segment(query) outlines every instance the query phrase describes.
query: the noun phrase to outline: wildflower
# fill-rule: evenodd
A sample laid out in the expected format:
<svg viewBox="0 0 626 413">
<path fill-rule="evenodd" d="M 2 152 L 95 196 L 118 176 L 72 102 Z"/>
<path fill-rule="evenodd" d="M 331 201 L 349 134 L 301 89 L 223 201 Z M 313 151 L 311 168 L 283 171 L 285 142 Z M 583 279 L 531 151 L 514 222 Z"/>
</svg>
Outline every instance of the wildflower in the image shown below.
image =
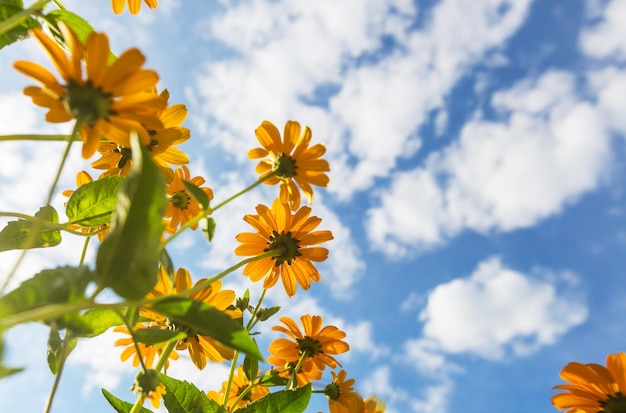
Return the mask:
<svg viewBox="0 0 626 413">
<path fill-rule="evenodd" d="M 247 264 L 242 273 L 255 282 L 265 277 L 263 288 L 271 288 L 280 277 L 287 295 L 292 297 L 296 291 L 296 282 L 305 290 L 309 289 L 312 281 L 316 282 L 321 279 L 318 271 L 311 261 L 320 262 L 326 260 L 328 253 L 328 249 L 317 246 L 322 243 L 334 239 L 330 231 L 313 231 L 321 222 L 320 218 L 314 216 L 310 218 L 311 208 L 302 206 L 293 216 L 287 205 L 276 198 L 271 209 L 261 204 L 256 207 L 258 215 L 247 215 L 243 218 L 257 231 L 256 233 L 246 232 L 238 234 L 236 239 L 242 244 L 235 249 L 235 254 L 239 256 L 258 256 L 271 251 L 278 251 L 277 255 L 261 259 Z"/>
<path fill-rule="evenodd" d="M 355 379 L 346 380 L 347 373 L 343 369 L 337 374 L 331 372 L 333 379 L 332 383 L 328 384 L 324 389 L 324 393 L 328 399 L 330 413 L 354 413 L 360 410 L 359 407 L 363 408 L 363 402 L 361 397 L 353 388 L 353 384 L 355 383 Z"/>
<path fill-rule="evenodd" d="M 86 159 L 92 156 L 98 148 L 101 136 L 126 147 L 130 146 L 129 132 L 135 130 L 146 145 L 150 142 L 148 133 L 144 126 L 155 128 L 161 123 L 156 116 L 157 112 L 165 107 L 166 101 L 154 93 L 145 91 L 154 89 L 158 80 L 158 74 L 151 70 L 140 69 L 146 59 L 138 49 L 130 49 L 109 65 L 108 60 L 111 53 L 107 36 L 102 33 L 92 32 L 84 47 L 72 31 L 62 24 L 59 26 L 70 54 L 68 56 L 61 47 L 39 29 L 33 29 L 32 34 L 44 48 L 63 79 L 61 84 L 50 71 L 40 65 L 27 61 L 15 61 L 14 66 L 17 70 L 39 82 L 42 87 L 30 86 L 25 88 L 24 93 L 32 99 L 35 104 L 47 108 L 46 120 L 55 123 L 66 122 L 75 118 L 80 124 L 79 137 L 83 142 L 82 155 Z M 83 74 L 83 58 L 85 62 L 85 78 Z"/>
<path fill-rule="evenodd" d="M 191 328 L 183 325 L 171 325 L 176 329 L 186 333 L 187 337 L 177 343 L 176 350 L 188 350 L 192 362 L 201 370 L 205 368 L 207 360 L 218 362 L 233 358 L 234 351 L 210 337 L 195 333 Z M 234 318 L 242 318 L 241 310 L 232 310 L 228 308 L 235 299 L 235 292 L 231 290 L 222 290 L 222 281 L 218 280 L 201 290 L 188 295 L 192 299 L 205 302 L 214 308 Z M 190 274 L 185 268 L 177 269 L 174 286 L 166 271 L 161 267 L 157 284 L 151 293 L 146 298 L 160 297 L 175 294 L 181 294 L 192 288 Z M 166 321 L 164 317 L 143 307 L 139 314 L 149 318 L 164 322 Z M 205 280 L 201 279 L 195 285 Z"/>
<path fill-rule="evenodd" d="M 161 355 L 167 344 L 147 344 L 139 342 L 135 344 L 129 330 L 124 326 L 118 326 L 112 331 L 123 333 L 130 336 L 121 338 L 115 341 L 114 346 L 127 346 L 122 352 L 120 356 L 121 361 L 124 362 L 133 356 L 132 363 L 133 367 L 138 367 L 141 362 L 140 357 L 143 361 L 143 363 L 148 369 L 152 366 L 157 355 Z M 158 327 L 164 329 L 168 327 L 163 323 L 157 323 L 152 322 L 148 323 L 137 323 L 134 328 L 137 329 L 153 327 Z M 179 360 L 179 355 L 174 349 L 170 354 L 166 363 L 166 368 L 169 367 L 169 360 Z M 137 352 L 139 349 L 139 355 Z"/>
<path fill-rule="evenodd" d="M 145 371 L 141 371 L 136 375 L 135 381 L 131 387 L 131 391 L 141 394 L 141 403 L 143 404 L 146 398 L 149 398 L 152 406 L 156 408 L 160 407 L 160 399 L 166 392 L 166 388 L 160 381 L 158 377 L 158 372 L 152 369 Z"/>
<path fill-rule="evenodd" d="M 386 407 L 385 403 L 381 401 L 377 396 L 371 396 L 364 400 L 364 408 L 363 413 L 385 413 Z"/>
<path fill-rule="evenodd" d="M 205 179 L 199 176 L 191 178 L 190 173 L 187 167 L 183 165 L 175 171 L 173 179 L 167 186 L 168 203 L 164 215 L 166 219 L 166 225 L 165 232 L 171 234 L 175 232 L 178 226 L 184 224 L 196 216 L 202 211 L 202 207 L 198 201 L 189 193 L 183 182 L 187 181 L 201 188 L 210 200 L 214 197 L 211 188 L 200 186 L 205 183 Z M 190 227 L 193 231 L 198 228 L 198 224 L 196 223 Z"/>
<path fill-rule="evenodd" d="M 567 409 L 565 413 L 626 413 L 626 354 L 622 352 L 617 354 L 608 354 L 606 361 L 606 367 L 594 363 L 586 364 L 575 362 L 568 363 L 562 370 L 560 377 L 569 384 L 555 385 L 553 389 L 566 390 L 552 397 L 552 403 L 558 410 Z"/>
<path fill-rule="evenodd" d="M 126 4 L 127 2 L 130 13 L 135 15 L 139 13 L 141 6 L 141 0 L 112 0 L 112 7 L 115 14 L 119 14 L 123 12 Z M 154 9 L 158 6 L 158 0 L 143 0 L 144 2 L 149 8 Z"/>
<path fill-rule="evenodd" d="M 243 366 L 239 365 L 236 373 L 233 378 L 228 396 L 227 404 L 227 408 L 230 409 L 240 395 L 250 386 L 250 382 L 244 373 Z M 269 394 L 269 389 L 264 386 L 256 385 L 246 392 L 246 393 L 237 404 L 235 408 L 239 408 L 243 407 L 251 402 L 256 401 Z M 227 382 L 223 382 L 220 392 L 210 391 L 206 395 L 211 399 L 221 404 L 223 403 Z"/>
<path fill-rule="evenodd" d="M 68 228 L 76 230 L 86 233 L 97 233 L 98 240 L 102 242 L 104 238 L 110 231 L 110 224 L 106 224 L 100 225 L 93 227 L 86 227 L 75 225 L 69 225 Z M 78 188 L 85 184 L 93 182 L 93 178 L 85 171 L 80 171 L 76 176 L 76 184 L 77 188 Z M 66 190 L 61 193 L 65 196 L 70 197 L 74 192 L 74 190 Z"/>
<path fill-rule="evenodd" d="M 189 129 L 181 126 L 189 113 L 184 104 L 174 104 L 157 113 L 162 125 L 154 129 L 149 129 L 150 142 L 147 148 L 153 159 L 164 175 L 166 182 L 170 182 L 175 175 L 169 164 L 179 166 L 189 162 L 189 157 L 182 151 L 176 147 L 190 138 L 190 133 Z M 111 142 L 101 142 L 98 150 L 102 157 L 91 164 L 94 169 L 106 170 L 102 175 L 121 175 L 126 176 L 130 170 L 132 153 L 130 148 Z M 159 95 L 167 101 L 169 94 L 166 90 Z"/>
<path fill-rule="evenodd" d="M 294 320 L 286 316 L 281 317 L 280 321 L 286 326 L 275 326 L 271 329 L 285 334 L 290 338 L 277 338 L 270 344 L 268 362 L 280 368 L 286 367 L 292 373 L 298 374 L 298 385 L 321 378 L 321 372 L 328 366 L 334 369 L 337 365 L 341 366 L 333 356 L 334 355 L 343 353 L 349 350 L 349 345 L 341 339 L 347 337 L 345 333 L 334 326 L 328 326 L 322 327 L 322 316 L 303 315 L 300 319 L 304 330 L 303 333 Z M 299 363 L 301 368 L 296 370 Z"/>
<path fill-rule="evenodd" d="M 327 161 L 319 158 L 326 152 L 324 145 L 320 143 L 309 147 L 312 135 L 310 128 L 306 125 L 302 134 L 300 124 L 294 121 L 288 121 L 285 126 L 283 140 L 275 125 L 268 121 L 265 121 L 254 131 L 263 148 L 254 148 L 248 152 L 248 158 L 253 159 L 262 159 L 255 168 L 261 178 L 274 171 L 275 175 L 263 182 L 269 185 L 280 183 L 280 200 L 284 203 L 289 204 L 291 209 L 295 211 L 300 206 L 301 198 L 298 186 L 301 188 L 309 204 L 313 204 L 313 190 L 311 185 L 326 187 L 330 181 L 326 174 L 330 169 Z"/>
</svg>

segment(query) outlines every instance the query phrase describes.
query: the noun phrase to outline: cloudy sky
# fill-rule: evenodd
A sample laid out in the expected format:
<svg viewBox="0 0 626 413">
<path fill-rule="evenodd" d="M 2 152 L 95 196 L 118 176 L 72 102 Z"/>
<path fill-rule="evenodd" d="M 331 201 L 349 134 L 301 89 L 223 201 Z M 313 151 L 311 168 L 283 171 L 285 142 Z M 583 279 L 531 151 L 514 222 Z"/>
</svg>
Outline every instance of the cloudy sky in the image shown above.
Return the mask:
<svg viewBox="0 0 626 413">
<path fill-rule="evenodd" d="M 387 402 L 388 412 L 434 413 L 504 411 L 515 413 L 555 412 L 549 401 L 561 367 L 571 360 L 603 363 L 607 354 L 626 349 L 625 302 L 626 194 L 626 0 L 341 0 L 160 1 L 158 10 L 143 9 L 138 16 L 112 14 L 108 0 L 66 0 L 65 5 L 108 34 L 115 53 L 138 46 L 171 94 L 170 102 L 187 104 L 192 139 L 182 147 L 191 157 L 191 175 L 203 175 L 215 191 L 215 200 L 224 199 L 255 180 L 254 165 L 245 153 L 257 144 L 253 130 L 265 119 L 281 127 L 290 119 L 312 127 L 314 141 L 326 144 L 332 184 L 316 193 L 313 211 L 335 235 L 329 259 L 319 267 L 324 281 L 290 299 L 280 290 L 272 291 L 267 301 L 283 306 L 283 315 L 318 314 L 345 330 L 352 350 L 339 359 L 363 395 L 376 394 Z M 103 411 L 101 386 L 129 401 L 134 368 L 118 362 L 119 350 L 112 347 L 116 334 L 104 334 L 96 340 L 80 342 L 68 361 L 53 412 Z M 0 211 L 34 212 L 41 206 L 63 146 L 4 143 L 0 144 Z M 45 366 L 46 329 L 31 324 L 9 331 L 6 361 L 27 370 L 0 383 L 0 411 L 40 411 L 54 379 Z M 195 232 L 173 242 L 171 254 L 197 278 L 209 276 L 236 262 L 234 236 L 247 228 L 241 217 L 274 198 L 276 188 L 263 188 L 216 212 L 217 235 L 210 246 Z M 20 92 L 30 81 L 11 69 L 14 59 L 27 59 L 48 65 L 46 56 L 32 40 L 0 50 L 0 133 L 67 132 L 71 125 L 45 125 L 42 111 Z M 59 247 L 28 255 L 12 285 L 42 269 L 77 262 L 81 241 L 68 235 Z M 194 382 L 203 390 L 219 389 L 227 367 L 215 364 L 195 373 L 186 359 L 172 367 L 171 374 Z M 74 188 L 73 173 L 89 166 L 75 151 L 60 186 Z M 8 252 L 0 253 L 0 269 L 6 274 L 18 255 Z M 234 274 L 225 283 L 239 292 L 249 286 L 240 274 Z M 313 399 L 309 412 L 326 411 L 323 397 Z M 52 203 L 61 211 L 64 199 L 59 193 Z"/>
</svg>

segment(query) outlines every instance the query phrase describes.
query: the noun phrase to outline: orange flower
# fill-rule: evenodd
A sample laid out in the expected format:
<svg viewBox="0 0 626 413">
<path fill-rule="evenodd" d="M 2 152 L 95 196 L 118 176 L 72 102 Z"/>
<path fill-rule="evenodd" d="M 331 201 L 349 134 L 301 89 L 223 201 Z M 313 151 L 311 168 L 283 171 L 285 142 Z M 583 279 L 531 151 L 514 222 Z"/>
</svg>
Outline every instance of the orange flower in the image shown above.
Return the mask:
<svg viewBox="0 0 626 413">
<path fill-rule="evenodd" d="M 311 185 L 326 187 L 330 181 L 326 174 L 330 169 L 327 161 L 319 158 L 326 152 L 324 145 L 320 143 L 309 147 L 312 135 L 310 128 L 306 125 L 302 134 L 299 122 L 290 121 L 285 124 L 283 139 L 275 125 L 268 121 L 265 121 L 254 131 L 263 148 L 254 148 L 248 152 L 248 158 L 253 159 L 262 159 L 257 166 L 256 170 L 262 179 L 273 171 L 275 175 L 263 182 L 269 185 L 280 183 L 280 200 L 289 205 L 294 212 L 300 206 L 301 198 L 298 186 L 301 188 L 309 204 L 313 204 L 313 190 Z"/>
<path fill-rule="evenodd" d="M 244 373 L 243 366 L 239 365 L 236 373 L 233 377 L 228 397 L 227 406 L 230 409 L 240 395 L 250 386 L 250 382 Z M 251 402 L 256 401 L 269 394 L 269 389 L 264 386 L 257 385 L 246 391 L 247 392 L 236 405 L 237 409 L 243 407 Z M 220 404 L 223 402 L 227 384 L 226 380 L 222 385 L 220 392 L 210 391 L 207 394 L 208 397 Z"/>
<path fill-rule="evenodd" d="M 191 178 L 190 173 L 187 167 L 183 165 L 175 171 L 174 177 L 166 189 L 169 201 L 166 207 L 164 215 L 166 219 L 166 225 L 165 232 L 171 234 L 175 232 L 177 228 L 190 220 L 202 211 L 202 207 L 198 201 L 189 193 L 182 181 L 187 181 L 201 188 L 210 200 L 214 197 L 211 188 L 200 186 L 205 183 L 205 179 L 199 176 Z M 191 225 L 191 229 L 194 230 L 198 228 L 198 223 Z"/>
<path fill-rule="evenodd" d="M 330 413 L 354 413 L 361 412 L 363 408 L 363 402 L 361 397 L 353 388 L 353 384 L 355 383 L 355 379 L 346 380 L 347 373 L 342 369 L 338 374 L 331 372 L 333 379 L 332 383 L 328 384 L 325 388 L 324 392 L 328 399 Z"/>
<path fill-rule="evenodd" d="M 147 368 L 151 368 L 157 355 L 160 355 L 166 347 L 166 343 L 162 344 L 156 344 L 152 345 L 139 342 L 136 347 L 133 339 L 127 327 L 123 326 L 118 326 L 112 331 L 123 333 L 129 335 L 128 337 L 121 338 L 115 341 L 114 346 L 127 346 L 122 352 L 120 356 L 121 361 L 126 361 L 133 355 L 132 363 L 133 367 L 138 367 L 141 361 L 140 358 L 142 358 L 144 363 Z M 139 329 L 158 327 L 166 330 L 167 326 L 163 323 L 152 323 L 137 323 L 134 328 Z M 165 364 L 166 368 L 169 367 L 169 360 L 179 360 L 179 355 L 174 349 L 170 354 Z M 137 354 L 137 347 L 138 347 L 140 354 Z"/>
<path fill-rule="evenodd" d="M 243 219 L 258 231 L 256 233 L 246 232 L 238 234 L 236 239 L 243 244 L 235 248 L 235 255 L 240 256 L 259 256 L 270 251 L 280 251 L 277 255 L 257 260 L 246 265 L 242 273 L 255 282 L 265 278 L 263 287 L 267 289 L 276 284 L 277 280 L 281 278 L 285 291 L 290 297 L 296 293 L 296 283 L 306 290 L 310 289 L 311 281 L 318 282 L 321 278 L 319 272 L 312 263 L 324 261 L 328 255 L 328 249 L 317 246 L 322 243 L 334 239 L 331 231 L 313 231 L 322 221 L 317 217 L 310 217 L 311 207 L 301 207 L 293 216 L 288 206 L 277 199 L 273 204 L 271 209 L 263 205 L 258 205 L 256 209 L 259 215 L 245 215 Z"/>
<path fill-rule="evenodd" d="M 128 6 L 130 13 L 135 15 L 139 13 L 141 6 L 141 0 L 112 0 L 112 7 L 115 14 L 119 14 L 123 12 L 126 4 L 128 1 Z M 154 9 L 158 6 L 158 0 L 143 0 L 144 2 L 149 8 Z"/>
<path fill-rule="evenodd" d="M 385 403 L 375 396 L 371 396 L 364 400 L 364 409 L 363 413 L 385 413 L 386 407 Z"/>
</svg>

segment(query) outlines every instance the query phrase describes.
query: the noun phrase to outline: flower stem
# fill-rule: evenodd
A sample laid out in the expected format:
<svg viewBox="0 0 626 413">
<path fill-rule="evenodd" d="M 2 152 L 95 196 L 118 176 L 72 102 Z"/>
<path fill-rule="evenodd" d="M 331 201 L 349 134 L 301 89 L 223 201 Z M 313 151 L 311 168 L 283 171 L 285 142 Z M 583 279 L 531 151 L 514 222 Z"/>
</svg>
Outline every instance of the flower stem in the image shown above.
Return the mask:
<svg viewBox="0 0 626 413">
<path fill-rule="evenodd" d="M 65 135 L 43 134 L 16 134 L 12 135 L 0 135 L 0 141 L 66 141 L 72 137 L 69 135 Z"/>
<path fill-rule="evenodd" d="M 28 8 L 20 11 L 14 14 L 1 23 L 0 24 L 0 35 L 4 34 L 20 24 L 29 16 L 43 9 L 50 0 L 39 0 Z"/>
<path fill-rule="evenodd" d="M 62 171 L 70 151 L 72 144 L 77 136 L 81 126 L 81 122 L 77 121 L 73 129 L 72 133 L 67 142 L 67 145 L 62 157 L 60 164 L 53 182 L 50 189 L 46 203 L 47 206 L 51 201 Z"/>
<path fill-rule="evenodd" d="M 71 340 L 70 333 L 66 331 L 66 333 L 62 343 L 61 352 L 61 357 L 60 357 L 58 370 L 50 393 L 43 411 L 45 413 L 49 413 L 51 408 L 54 397 L 59 384 L 61 376 L 63 372 L 64 365 L 68 355 L 69 343 Z"/>
<path fill-rule="evenodd" d="M 272 171 L 272 172 L 266 175 L 258 180 L 254 183 L 223 201 L 211 209 L 214 211 L 218 210 L 220 208 L 238 197 L 250 191 L 270 178 L 276 175 L 276 171 Z"/>
</svg>

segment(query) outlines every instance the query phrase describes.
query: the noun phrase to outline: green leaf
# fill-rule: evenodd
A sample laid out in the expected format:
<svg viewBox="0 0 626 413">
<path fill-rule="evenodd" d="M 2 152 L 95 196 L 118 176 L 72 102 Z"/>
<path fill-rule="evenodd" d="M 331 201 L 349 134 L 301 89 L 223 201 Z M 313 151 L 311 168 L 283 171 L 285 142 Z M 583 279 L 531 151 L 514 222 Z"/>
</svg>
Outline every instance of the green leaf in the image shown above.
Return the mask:
<svg viewBox="0 0 626 413">
<path fill-rule="evenodd" d="M 17 288 L 0 298 L 0 319 L 12 315 L 49 304 L 68 303 L 83 300 L 86 287 L 92 278 L 92 274 L 86 266 L 76 267 L 65 266 L 50 270 L 44 270 L 25 281 Z M 61 328 L 65 326 L 63 320 L 72 320 L 76 313 L 65 315 L 56 321 Z"/>
<path fill-rule="evenodd" d="M 280 306 L 275 306 L 268 308 L 260 309 L 257 315 L 257 317 L 260 321 L 264 321 L 268 320 L 271 316 L 275 315 L 281 308 Z"/>
<path fill-rule="evenodd" d="M 90 309 L 80 316 L 85 325 L 89 326 L 89 332 L 84 336 L 93 337 L 102 334 L 110 328 L 124 324 L 123 320 L 120 316 L 117 311 L 110 309 Z"/>
<path fill-rule="evenodd" d="M 75 338 L 71 339 L 68 345 L 65 356 L 63 353 L 63 341 L 59 334 L 59 330 L 55 327 L 51 327 L 47 347 L 47 362 L 52 374 L 57 375 L 62 356 L 63 357 L 67 358 L 71 351 L 73 350 L 77 343 L 77 339 Z"/>
<path fill-rule="evenodd" d="M 86 42 L 89 36 L 94 30 L 90 23 L 81 17 L 67 10 L 61 10 L 57 9 L 51 11 L 44 16 L 45 20 L 58 29 L 58 22 L 63 22 L 75 33 L 80 42 L 84 45 Z"/>
<path fill-rule="evenodd" d="M 243 366 L 243 370 L 246 377 L 252 383 L 256 378 L 258 374 L 258 366 L 259 364 L 257 359 L 249 357 L 247 354 L 244 359 Z M 256 344 L 256 339 L 255 342 Z"/>
<path fill-rule="evenodd" d="M 181 331 L 167 330 L 156 327 L 153 328 L 140 328 L 133 331 L 133 335 L 136 341 L 147 344 L 151 345 L 168 342 L 175 340 L 185 339 L 187 335 Z"/>
<path fill-rule="evenodd" d="M 134 405 L 118 398 L 106 390 L 107 389 L 101 388 L 102 392 L 104 396 L 109 403 L 114 409 L 118 413 L 129 413 Z M 150 410 L 142 407 L 139 413 L 154 413 Z"/>
<path fill-rule="evenodd" d="M 214 236 L 216 227 L 216 224 L 214 219 L 210 217 L 206 217 L 200 220 L 200 226 L 202 230 L 202 232 L 205 238 L 206 239 L 210 242 L 211 242 Z"/>
<path fill-rule="evenodd" d="M 176 297 L 167 297 L 153 305 L 151 309 L 160 313 L 166 316 L 177 325 L 182 325 L 191 329 L 194 333 L 211 337 L 225 345 L 245 353 L 259 360 L 263 360 L 263 357 L 254 341 L 238 322 L 222 312 L 201 301 Z"/>
<path fill-rule="evenodd" d="M 311 394 L 311 384 L 292 390 L 284 390 L 268 394 L 261 399 L 235 411 L 235 413 L 303 413 L 308 406 Z"/>
<path fill-rule="evenodd" d="M 165 406 L 169 413 L 225 413 L 223 407 L 213 400 L 209 399 L 205 393 L 201 391 L 194 385 L 186 381 L 182 381 L 160 374 L 159 378 L 166 388 L 166 392 L 163 398 Z"/>
<path fill-rule="evenodd" d="M 9 222 L 0 232 L 0 252 L 9 250 L 18 249 L 44 248 L 58 245 L 61 241 L 61 235 L 59 230 L 52 230 L 45 227 L 46 221 L 58 225 L 58 215 L 56 211 L 53 207 L 48 205 L 41 208 L 35 215 L 35 217 L 45 222 L 33 222 L 21 219 Z"/>
<path fill-rule="evenodd" d="M 183 184 L 193 197 L 199 202 L 203 209 L 207 209 L 209 205 L 210 201 L 208 196 L 202 189 L 191 182 L 183 180 Z"/>
<path fill-rule="evenodd" d="M 267 387 L 280 386 L 284 386 L 288 385 L 289 379 L 284 377 L 279 376 L 277 370 L 271 370 L 263 376 L 259 381 L 259 385 Z"/>
<path fill-rule="evenodd" d="M 73 192 L 67 203 L 66 210 L 66 214 L 71 223 L 83 227 L 92 227 L 106 224 L 111 221 L 111 216 L 115 208 L 117 200 L 117 193 L 124 179 L 122 176 L 107 176 L 95 181 L 82 185 Z"/>
<path fill-rule="evenodd" d="M 103 241 L 98 251 L 96 262 L 96 279 L 99 287 L 110 287 L 123 298 L 136 299 L 144 297 L 154 286 L 157 282 L 158 267 L 162 249 L 161 240 L 163 229 L 162 216 L 166 204 L 165 185 L 161 172 L 149 155 L 148 150 L 141 145 L 136 134 L 131 134 L 132 159 L 133 163 L 129 174 L 122 184 L 118 194 L 118 199 L 113 217 L 111 232 Z"/>
<path fill-rule="evenodd" d="M 2 0 L 0 3 L 0 22 L 4 23 L 15 18 L 13 26 L 6 32 L 0 35 L 0 49 L 3 47 L 28 37 L 29 35 L 28 30 L 41 27 L 38 21 L 28 15 L 30 13 L 24 11 L 22 1 L 10 0 Z M 18 19 L 20 18 L 16 15 L 21 12 L 24 17 L 23 19 Z"/>
</svg>

